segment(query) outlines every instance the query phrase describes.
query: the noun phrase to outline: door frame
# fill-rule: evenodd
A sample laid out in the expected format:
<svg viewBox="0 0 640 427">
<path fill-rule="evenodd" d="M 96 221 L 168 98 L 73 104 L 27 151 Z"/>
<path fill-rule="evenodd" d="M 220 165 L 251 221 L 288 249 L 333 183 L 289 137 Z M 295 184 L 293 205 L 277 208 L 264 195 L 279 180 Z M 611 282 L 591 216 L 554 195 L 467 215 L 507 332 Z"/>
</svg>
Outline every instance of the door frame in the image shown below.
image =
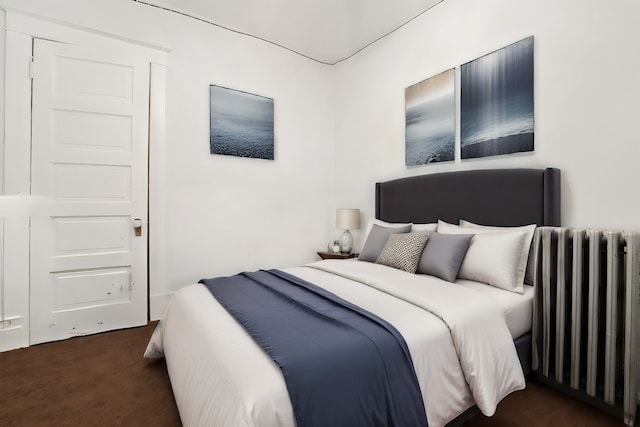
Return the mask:
<svg viewBox="0 0 640 427">
<path fill-rule="evenodd" d="M 18 264 L 5 271 L 6 283 L 2 283 L 5 297 L 11 296 L 12 315 L 20 319 L 20 324 L 8 334 L 0 333 L 4 341 L 10 343 L 1 350 L 29 346 L 29 255 L 24 250 L 30 240 L 29 222 L 31 217 L 44 215 L 47 203 L 31 195 L 30 188 L 31 166 L 31 91 L 30 66 L 33 37 L 83 45 L 98 49 L 106 43 L 121 43 L 124 49 L 131 50 L 145 58 L 151 65 L 150 84 L 150 97 L 148 148 L 149 155 L 148 184 L 148 217 L 155 220 L 148 223 L 147 260 L 147 299 L 153 295 L 152 281 L 162 289 L 163 274 L 160 268 L 164 263 L 164 245 L 155 246 L 162 235 L 160 226 L 165 221 L 162 194 L 164 175 L 165 105 L 166 72 L 169 49 L 139 40 L 128 39 L 120 35 L 101 32 L 72 23 L 66 24 L 43 17 L 0 8 L 6 20 L 5 65 L 4 69 L 5 103 L 4 152 L 11 162 L 4 162 L 2 169 L 4 180 L 5 194 L 0 194 L 2 205 L 9 208 L 4 216 L 12 218 L 11 222 L 21 224 L 18 229 L 4 235 L 5 253 L 15 247 Z M 152 303 L 146 314 L 154 311 Z"/>
</svg>

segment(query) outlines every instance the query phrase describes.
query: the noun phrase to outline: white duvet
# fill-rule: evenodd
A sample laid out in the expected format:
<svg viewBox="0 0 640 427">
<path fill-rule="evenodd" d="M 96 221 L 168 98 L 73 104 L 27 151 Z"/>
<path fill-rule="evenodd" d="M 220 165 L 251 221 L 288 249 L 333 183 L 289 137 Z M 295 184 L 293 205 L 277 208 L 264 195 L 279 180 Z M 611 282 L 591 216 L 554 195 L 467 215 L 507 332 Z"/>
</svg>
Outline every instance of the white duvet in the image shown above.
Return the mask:
<svg viewBox="0 0 640 427">
<path fill-rule="evenodd" d="M 485 415 L 492 416 L 500 400 L 508 394 L 525 387 L 524 377 L 502 310 L 495 301 L 485 294 L 471 288 L 452 284 L 430 276 L 411 274 L 373 263 L 354 261 L 327 260 L 284 270 L 322 287 L 387 320 L 401 332 L 408 345 L 420 385 L 430 427 L 443 426 L 475 403 Z M 174 295 L 166 314 L 151 338 L 145 357 L 166 357 L 167 366 L 180 415 L 184 426 L 296 426 L 285 383 L 279 368 L 217 302 L 203 285 L 192 285 L 182 289 Z"/>
</svg>

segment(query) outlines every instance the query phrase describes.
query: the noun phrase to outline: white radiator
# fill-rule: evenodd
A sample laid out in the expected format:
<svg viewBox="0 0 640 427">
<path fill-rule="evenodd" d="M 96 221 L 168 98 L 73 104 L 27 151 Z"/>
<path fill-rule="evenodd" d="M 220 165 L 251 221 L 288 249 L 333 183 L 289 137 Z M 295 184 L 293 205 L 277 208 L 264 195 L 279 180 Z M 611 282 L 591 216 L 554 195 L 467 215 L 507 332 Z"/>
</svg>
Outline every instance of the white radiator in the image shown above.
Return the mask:
<svg viewBox="0 0 640 427">
<path fill-rule="evenodd" d="M 542 227 L 537 230 L 533 248 L 539 253 L 535 281 L 532 365 L 535 377 L 547 384 L 623 418 L 628 427 L 634 425 L 636 412 L 640 365 L 638 340 L 640 313 L 640 233 L 633 233 L 548 227 Z"/>
</svg>

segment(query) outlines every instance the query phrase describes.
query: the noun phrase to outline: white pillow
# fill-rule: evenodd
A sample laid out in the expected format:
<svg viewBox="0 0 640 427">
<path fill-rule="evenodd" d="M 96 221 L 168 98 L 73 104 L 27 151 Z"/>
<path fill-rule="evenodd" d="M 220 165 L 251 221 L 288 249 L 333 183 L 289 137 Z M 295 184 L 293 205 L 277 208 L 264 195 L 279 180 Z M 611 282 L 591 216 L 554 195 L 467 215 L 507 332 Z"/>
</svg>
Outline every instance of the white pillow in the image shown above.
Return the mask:
<svg viewBox="0 0 640 427">
<path fill-rule="evenodd" d="M 477 281 L 510 291 L 522 294 L 524 293 L 523 283 L 528 253 L 526 245 L 528 236 L 526 231 L 515 230 L 498 232 L 486 230 L 466 228 L 440 221 L 438 221 L 438 232 L 446 234 L 474 234 L 467 252 L 458 273 L 459 278 Z"/>
<path fill-rule="evenodd" d="M 526 231 L 528 234 L 528 240 L 526 245 L 527 255 L 527 264 L 525 272 L 524 283 L 531 285 L 533 285 L 534 273 L 536 261 L 535 258 L 536 255 L 534 250 L 532 250 L 531 245 L 536 228 L 536 224 L 522 226 L 510 227 L 488 226 L 477 224 L 461 219 L 458 224 L 464 228 L 468 228 L 495 231 L 512 231 L 516 230 L 521 231 Z"/>
<path fill-rule="evenodd" d="M 411 232 L 427 233 L 432 231 L 436 231 L 437 227 L 437 223 L 433 223 L 417 224 L 413 223 L 412 226 Z"/>
</svg>

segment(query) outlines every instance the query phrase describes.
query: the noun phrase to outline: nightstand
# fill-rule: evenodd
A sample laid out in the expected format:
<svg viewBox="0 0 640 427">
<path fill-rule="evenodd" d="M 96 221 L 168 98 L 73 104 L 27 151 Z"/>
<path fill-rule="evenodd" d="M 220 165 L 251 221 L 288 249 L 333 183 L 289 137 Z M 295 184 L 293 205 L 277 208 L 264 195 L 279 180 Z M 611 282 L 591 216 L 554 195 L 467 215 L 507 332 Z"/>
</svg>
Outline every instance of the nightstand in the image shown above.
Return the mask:
<svg viewBox="0 0 640 427">
<path fill-rule="evenodd" d="M 360 254 L 352 253 L 348 254 L 336 253 L 322 252 L 320 251 L 316 253 L 324 260 L 327 259 L 345 259 L 354 258 L 358 256 Z"/>
</svg>

